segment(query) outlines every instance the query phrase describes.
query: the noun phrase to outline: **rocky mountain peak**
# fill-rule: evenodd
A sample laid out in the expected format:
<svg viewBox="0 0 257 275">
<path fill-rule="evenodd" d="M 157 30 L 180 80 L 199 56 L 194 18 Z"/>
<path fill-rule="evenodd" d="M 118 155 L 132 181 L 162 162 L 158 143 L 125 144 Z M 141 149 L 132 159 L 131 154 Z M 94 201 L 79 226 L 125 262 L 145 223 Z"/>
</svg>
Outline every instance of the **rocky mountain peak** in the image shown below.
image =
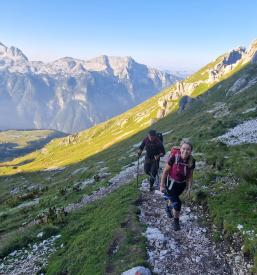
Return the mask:
<svg viewBox="0 0 257 275">
<path fill-rule="evenodd" d="M 85 70 L 85 68 L 83 66 L 83 61 L 81 60 L 70 57 L 65 57 L 58 59 L 53 62 L 47 64 L 47 67 L 51 70 L 49 71 L 48 69 L 48 72 L 53 73 L 75 73 L 84 72 Z"/>
<path fill-rule="evenodd" d="M 7 47 L 3 44 L 0 42 L 0 55 L 1 55 L 5 53 L 6 53 L 7 49 Z"/>
<path fill-rule="evenodd" d="M 102 55 L 97 57 L 96 57 L 92 59 L 85 61 L 85 65 L 87 69 L 87 70 L 94 71 L 102 71 L 106 70 L 110 67 L 109 65 L 109 61 L 108 56 L 104 55 Z"/>
<path fill-rule="evenodd" d="M 250 63 L 257 63 L 257 39 L 252 42 L 247 50 L 247 55 L 248 59 L 252 62 Z"/>
<path fill-rule="evenodd" d="M 122 57 L 117 56 L 113 56 L 101 55 L 101 56 L 88 60 L 85 63 L 85 65 L 88 70 L 98 71 L 113 70 L 114 72 L 125 68 L 129 68 L 131 66 L 135 63 L 134 59 L 128 56 Z"/>
<path fill-rule="evenodd" d="M 223 62 L 224 65 L 230 65 L 234 64 L 239 60 L 241 59 L 245 52 L 246 51 L 244 47 L 239 47 L 237 48 L 232 50 L 226 55 L 225 56 Z"/>
<path fill-rule="evenodd" d="M 28 59 L 20 49 L 12 46 L 10 47 L 9 48 L 2 43 L 0 41 L 0 56 L 5 57 L 3 58 L 8 58 L 16 61 L 23 60 L 28 61 Z"/>
</svg>

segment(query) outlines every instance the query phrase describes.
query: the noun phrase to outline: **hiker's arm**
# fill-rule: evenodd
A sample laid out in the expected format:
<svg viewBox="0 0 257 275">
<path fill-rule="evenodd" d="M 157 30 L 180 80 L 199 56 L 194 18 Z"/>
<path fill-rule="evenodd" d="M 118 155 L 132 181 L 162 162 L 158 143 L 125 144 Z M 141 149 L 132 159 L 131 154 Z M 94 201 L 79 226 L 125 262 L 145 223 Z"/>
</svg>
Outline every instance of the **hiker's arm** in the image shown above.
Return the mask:
<svg viewBox="0 0 257 275">
<path fill-rule="evenodd" d="M 157 160 L 161 158 L 159 157 L 163 157 L 165 154 L 165 150 L 163 144 L 161 144 L 159 150 L 159 154 L 155 156 L 156 161 Z"/>
<path fill-rule="evenodd" d="M 161 146 L 161 151 L 160 149 L 161 156 L 164 156 L 165 154 L 165 149 L 162 143 Z"/>
<path fill-rule="evenodd" d="M 138 152 L 139 157 L 141 155 L 143 150 L 144 150 L 145 144 L 145 139 L 144 139 L 139 147 Z"/>
<path fill-rule="evenodd" d="M 172 167 L 168 164 L 167 163 L 164 169 L 162 174 L 160 186 L 160 190 L 161 192 L 165 190 L 165 183 L 167 179 L 169 172 L 171 168 Z"/>
</svg>

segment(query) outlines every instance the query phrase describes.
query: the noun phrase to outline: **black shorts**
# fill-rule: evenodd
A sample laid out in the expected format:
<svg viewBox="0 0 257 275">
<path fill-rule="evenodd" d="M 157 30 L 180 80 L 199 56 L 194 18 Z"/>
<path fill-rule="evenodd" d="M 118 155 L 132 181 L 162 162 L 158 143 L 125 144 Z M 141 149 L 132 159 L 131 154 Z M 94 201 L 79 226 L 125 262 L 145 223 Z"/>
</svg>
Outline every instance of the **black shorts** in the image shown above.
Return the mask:
<svg viewBox="0 0 257 275">
<path fill-rule="evenodd" d="M 181 209 L 181 201 L 179 197 L 182 194 L 186 187 L 186 182 L 177 182 L 175 181 L 170 191 L 166 187 L 166 192 L 170 198 L 172 205 L 175 210 L 180 211 Z"/>
</svg>

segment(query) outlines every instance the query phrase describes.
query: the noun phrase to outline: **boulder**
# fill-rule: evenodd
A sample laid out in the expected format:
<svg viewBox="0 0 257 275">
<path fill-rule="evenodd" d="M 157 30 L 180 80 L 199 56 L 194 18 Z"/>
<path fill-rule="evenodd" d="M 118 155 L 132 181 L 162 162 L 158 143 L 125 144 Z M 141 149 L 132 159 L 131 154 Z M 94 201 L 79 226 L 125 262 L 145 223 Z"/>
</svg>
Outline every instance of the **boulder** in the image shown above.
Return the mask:
<svg viewBox="0 0 257 275">
<path fill-rule="evenodd" d="M 158 110 L 157 115 L 158 120 L 159 119 L 164 117 L 165 115 L 165 109 L 162 109 Z"/>
<path fill-rule="evenodd" d="M 180 96 L 180 94 L 179 93 L 175 91 L 175 92 L 172 93 L 170 97 L 171 100 L 177 100 Z"/>
<path fill-rule="evenodd" d="M 165 109 L 167 105 L 167 101 L 164 99 L 159 99 L 158 101 L 158 105 L 163 109 Z"/>
<path fill-rule="evenodd" d="M 122 275 L 150 275 L 152 274 L 150 270 L 149 269 L 142 266 L 139 266 L 135 267 L 129 270 L 122 273 Z"/>
</svg>

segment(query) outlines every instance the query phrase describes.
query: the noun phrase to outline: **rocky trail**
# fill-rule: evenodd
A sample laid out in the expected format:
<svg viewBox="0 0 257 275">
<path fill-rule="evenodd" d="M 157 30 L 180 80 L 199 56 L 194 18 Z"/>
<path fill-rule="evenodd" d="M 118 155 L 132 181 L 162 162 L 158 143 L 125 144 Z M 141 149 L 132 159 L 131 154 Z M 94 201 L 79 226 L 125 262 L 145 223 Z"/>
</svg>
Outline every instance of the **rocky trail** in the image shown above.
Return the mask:
<svg viewBox="0 0 257 275">
<path fill-rule="evenodd" d="M 142 195 L 142 205 L 140 206 L 141 212 L 140 218 L 141 222 L 147 225 L 147 229 L 145 235 L 148 241 L 147 254 L 148 252 L 149 262 L 153 269 L 153 272 L 157 274 L 183 274 L 187 275 L 200 274 L 251 274 L 249 270 L 249 266 L 244 260 L 243 256 L 240 252 L 230 251 L 230 247 L 225 247 L 221 244 L 215 244 L 211 239 L 209 229 L 198 224 L 199 214 L 202 215 L 202 211 L 199 211 L 199 207 L 191 205 L 182 206 L 182 212 L 180 220 L 181 230 L 176 232 L 172 228 L 172 223 L 173 219 L 168 218 L 164 209 L 165 203 L 159 191 L 149 192 L 146 181 L 143 181 L 141 189 Z"/>
</svg>

